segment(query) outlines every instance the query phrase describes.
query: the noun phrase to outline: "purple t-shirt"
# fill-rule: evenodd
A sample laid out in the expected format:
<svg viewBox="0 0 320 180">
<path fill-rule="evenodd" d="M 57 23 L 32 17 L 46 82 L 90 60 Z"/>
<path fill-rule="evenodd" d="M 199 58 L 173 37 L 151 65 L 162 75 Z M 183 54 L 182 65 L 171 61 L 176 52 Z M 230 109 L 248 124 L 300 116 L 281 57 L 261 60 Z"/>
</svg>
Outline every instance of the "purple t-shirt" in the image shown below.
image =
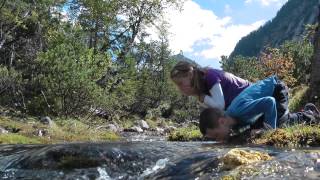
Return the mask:
<svg viewBox="0 0 320 180">
<path fill-rule="evenodd" d="M 224 96 L 225 104 L 225 108 L 227 108 L 235 97 L 239 94 L 246 88 L 250 85 L 250 82 L 234 75 L 233 74 L 216 69 L 208 69 L 205 75 L 205 79 L 206 85 L 209 90 L 217 83 L 220 83 Z"/>
</svg>

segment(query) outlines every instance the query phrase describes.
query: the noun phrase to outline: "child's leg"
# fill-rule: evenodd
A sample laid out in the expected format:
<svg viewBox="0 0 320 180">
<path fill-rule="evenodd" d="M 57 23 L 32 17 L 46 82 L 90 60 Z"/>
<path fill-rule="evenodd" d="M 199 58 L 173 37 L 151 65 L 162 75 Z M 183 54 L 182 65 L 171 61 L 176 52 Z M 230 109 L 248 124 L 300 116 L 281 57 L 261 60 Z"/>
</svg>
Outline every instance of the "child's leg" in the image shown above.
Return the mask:
<svg viewBox="0 0 320 180">
<path fill-rule="evenodd" d="M 281 118 L 281 124 L 278 125 L 281 127 L 286 127 L 298 124 L 308 124 L 308 125 L 317 123 L 317 120 L 313 114 L 308 112 L 297 112 L 295 113 L 290 113 L 286 115 Z"/>
</svg>

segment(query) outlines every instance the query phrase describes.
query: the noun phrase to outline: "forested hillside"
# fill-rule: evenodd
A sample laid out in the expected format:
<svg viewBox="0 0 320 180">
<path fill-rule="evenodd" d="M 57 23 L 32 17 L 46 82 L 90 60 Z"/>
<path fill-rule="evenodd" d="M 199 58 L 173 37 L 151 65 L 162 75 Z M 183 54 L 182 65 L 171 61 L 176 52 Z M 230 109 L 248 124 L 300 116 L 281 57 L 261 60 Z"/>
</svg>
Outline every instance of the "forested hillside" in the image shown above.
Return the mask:
<svg viewBox="0 0 320 180">
<path fill-rule="evenodd" d="M 229 57 L 234 57 L 238 55 L 246 56 L 248 57 L 253 56 L 257 56 L 261 52 L 267 47 L 278 47 L 282 44 L 287 40 L 302 40 L 305 32 L 306 34 L 306 25 L 311 24 L 315 24 L 317 20 L 318 4 L 319 0 L 290 0 L 280 9 L 275 18 L 268 22 L 257 30 L 252 32 L 248 35 L 242 38 L 237 44 L 234 50 Z"/>
</svg>

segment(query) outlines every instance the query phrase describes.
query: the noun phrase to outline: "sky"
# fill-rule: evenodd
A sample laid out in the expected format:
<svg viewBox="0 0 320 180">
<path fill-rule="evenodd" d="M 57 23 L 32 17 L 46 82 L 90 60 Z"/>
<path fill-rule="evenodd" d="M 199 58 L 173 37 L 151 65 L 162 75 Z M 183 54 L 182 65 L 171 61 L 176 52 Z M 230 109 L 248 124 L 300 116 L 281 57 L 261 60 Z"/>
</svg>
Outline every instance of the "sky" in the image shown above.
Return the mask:
<svg viewBox="0 0 320 180">
<path fill-rule="evenodd" d="M 169 48 L 176 54 L 180 52 L 185 56 L 195 61 L 202 66 L 207 66 L 220 69 L 219 59 L 223 55 L 229 55 L 233 50 L 237 42 L 244 36 L 257 29 L 265 23 L 275 17 L 278 11 L 288 0 L 186 0 L 181 12 L 175 9 L 170 9 L 165 13 L 165 17 L 169 23 Z"/>
</svg>

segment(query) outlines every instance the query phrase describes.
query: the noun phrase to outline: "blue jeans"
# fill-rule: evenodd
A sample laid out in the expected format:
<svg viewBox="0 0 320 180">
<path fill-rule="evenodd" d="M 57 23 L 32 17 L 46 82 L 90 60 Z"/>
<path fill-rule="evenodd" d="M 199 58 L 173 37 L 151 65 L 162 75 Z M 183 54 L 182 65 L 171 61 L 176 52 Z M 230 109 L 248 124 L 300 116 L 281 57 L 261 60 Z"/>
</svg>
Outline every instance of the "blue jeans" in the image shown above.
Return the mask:
<svg viewBox="0 0 320 180">
<path fill-rule="evenodd" d="M 276 84 L 274 89 L 273 96 L 274 97 L 276 101 L 277 117 L 277 127 L 285 127 L 297 124 L 309 123 L 315 119 L 312 115 L 306 112 L 303 112 L 289 113 L 288 105 L 289 101 L 289 97 L 288 88 L 283 81 L 282 81 L 277 78 L 277 84 Z M 267 124 L 263 122 L 264 117 L 263 116 L 258 119 L 256 123 L 251 126 L 252 129 L 257 129 L 264 128 L 268 129 L 272 128 L 267 125 Z"/>
</svg>

